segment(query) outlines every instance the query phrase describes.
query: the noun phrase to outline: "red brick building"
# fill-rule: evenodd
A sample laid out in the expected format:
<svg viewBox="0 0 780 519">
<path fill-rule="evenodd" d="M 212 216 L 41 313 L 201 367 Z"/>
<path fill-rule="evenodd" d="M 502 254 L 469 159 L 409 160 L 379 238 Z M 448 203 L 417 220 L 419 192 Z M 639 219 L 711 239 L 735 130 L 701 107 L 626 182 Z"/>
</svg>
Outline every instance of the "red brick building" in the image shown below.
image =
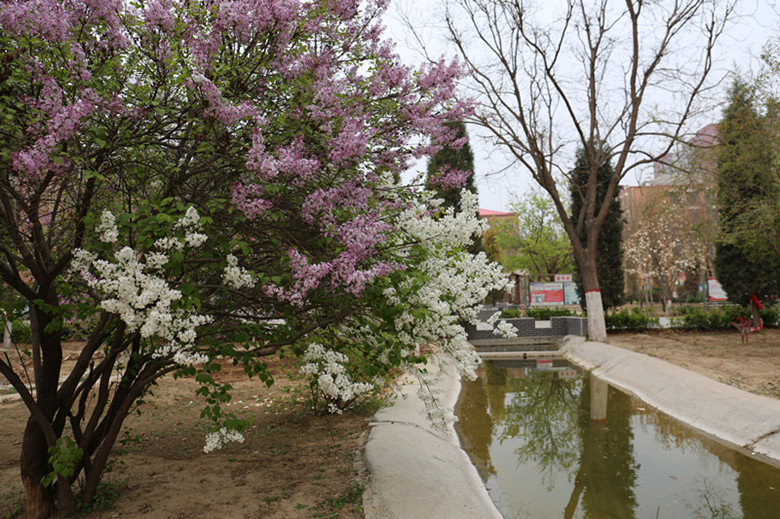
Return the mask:
<svg viewBox="0 0 780 519">
<path fill-rule="evenodd" d="M 678 210 L 688 226 L 694 226 L 704 235 L 713 241 L 717 228 L 718 215 L 716 204 L 717 191 L 716 170 L 717 164 L 714 147 L 717 143 L 717 125 L 709 124 L 696 132 L 686 148 L 680 153 L 667 155 L 653 165 L 653 179 L 645 185 L 623 187 L 618 196 L 625 219 L 624 241 L 634 232 L 636 223 L 648 209 L 666 203 Z M 626 288 L 630 290 L 632 283 L 627 279 Z M 711 264 L 711 256 L 707 266 L 709 270 Z"/>
</svg>

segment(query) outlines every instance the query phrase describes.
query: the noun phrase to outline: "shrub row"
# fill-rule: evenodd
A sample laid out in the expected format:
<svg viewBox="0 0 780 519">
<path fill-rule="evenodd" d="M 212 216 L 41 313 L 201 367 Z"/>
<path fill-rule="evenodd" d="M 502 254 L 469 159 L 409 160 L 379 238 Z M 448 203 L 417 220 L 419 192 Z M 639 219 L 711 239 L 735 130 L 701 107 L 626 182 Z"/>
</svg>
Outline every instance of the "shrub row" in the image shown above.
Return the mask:
<svg viewBox="0 0 780 519">
<path fill-rule="evenodd" d="M 540 320 L 548 320 L 552 317 L 559 317 L 574 316 L 575 314 L 571 311 L 567 309 L 560 308 L 545 308 L 529 308 L 526 313 L 528 317 L 531 317 Z"/>
<path fill-rule="evenodd" d="M 706 311 L 698 307 L 683 306 L 679 308 L 671 321 L 673 327 L 689 330 L 711 331 L 731 328 L 733 323 L 737 322 L 739 317 L 749 320 L 752 316 L 750 307 L 727 306 Z M 773 307 L 764 307 L 760 312 L 765 327 L 775 328 L 780 326 L 780 311 Z"/>
<path fill-rule="evenodd" d="M 675 309 L 675 314 L 671 319 L 671 327 L 686 330 L 710 331 L 730 329 L 733 323 L 737 322 L 739 317 L 749 320 L 752 316 L 750 307 L 728 306 L 720 308 L 715 308 L 708 311 L 696 306 L 683 306 Z M 632 331 L 637 332 L 659 327 L 659 318 L 651 317 L 638 308 L 634 308 L 630 311 L 626 309 L 616 312 L 605 314 L 606 327 L 608 331 Z M 765 327 L 774 328 L 780 327 L 780 308 L 767 306 L 760 311 Z"/>
<path fill-rule="evenodd" d="M 659 323 L 659 319 L 648 315 L 638 308 L 634 308 L 631 310 L 625 309 L 615 312 L 605 314 L 606 329 L 609 331 L 628 331 L 637 332 L 644 331 L 652 327 L 657 327 Z"/>
<path fill-rule="evenodd" d="M 501 310 L 501 318 L 518 318 L 523 317 L 523 312 L 518 308 L 509 308 Z"/>
<path fill-rule="evenodd" d="M 567 309 L 551 308 L 545 308 L 528 308 L 524 314 L 519 308 L 509 308 L 501 311 L 501 318 L 518 318 L 525 317 L 534 318 L 540 320 L 549 320 L 550 317 L 571 316 L 576 315 L 571 311 Z"/>
</svg>

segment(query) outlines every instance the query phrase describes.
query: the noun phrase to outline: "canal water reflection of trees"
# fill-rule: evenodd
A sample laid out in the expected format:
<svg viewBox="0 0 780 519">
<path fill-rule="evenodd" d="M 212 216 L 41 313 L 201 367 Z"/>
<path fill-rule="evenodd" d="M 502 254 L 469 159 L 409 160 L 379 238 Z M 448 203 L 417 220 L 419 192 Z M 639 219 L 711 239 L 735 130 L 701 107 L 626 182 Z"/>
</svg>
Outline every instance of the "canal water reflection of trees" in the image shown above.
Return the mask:
<svg viewBox="0 0 780 519">
<path fill-rule="evenodd" d="M 475 382 L 464 381 L 457 412 L 459 419 L 457 426 L 460 439 L 505 517 L 604 519 L 675 518 L 769 519 L 778 517 L 780 506 L 780 471 L 696 434 L 672 419 L 644 406 L 640 401 L 612 388 L 601 392 L 598 384 L 563 362 L 528 360 L 486 362 Z M 592 420 L 591 409 L 596 409 L 601 393 L 606 399 L 606 419 Z"/>
</svg>

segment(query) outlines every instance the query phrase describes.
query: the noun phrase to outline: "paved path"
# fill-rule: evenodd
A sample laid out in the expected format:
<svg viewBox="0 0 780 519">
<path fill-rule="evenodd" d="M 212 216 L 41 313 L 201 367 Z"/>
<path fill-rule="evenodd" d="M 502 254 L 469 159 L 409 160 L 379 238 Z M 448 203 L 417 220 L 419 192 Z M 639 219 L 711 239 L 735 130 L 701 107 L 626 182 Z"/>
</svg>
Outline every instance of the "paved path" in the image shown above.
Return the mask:
<svg viewBox="0 0 780 519">
<path fill-rule="evenodd" d="M 370 477 L 369 483 L 363 497 L 365 519 L 430 519 L 435 518 L 458 519 L 501 519 L 478 474 L 465 452 L 460 449 L 456 433 L 451 426 L 447 432 L 433 429 L 427 417 L 422 414 L 423 404 L 416 394 L 418 386 L 416 381 L 407 380 L 401 389 L 405 398 L 398 398 L 393 406 L 381 410 L 374 416 L 365 450 L 365 458 Z M 453 407 L 461 389 L 451 361 L 439 386 L 443 392 L 440 396 L 444 406 Z"/>
</svg>

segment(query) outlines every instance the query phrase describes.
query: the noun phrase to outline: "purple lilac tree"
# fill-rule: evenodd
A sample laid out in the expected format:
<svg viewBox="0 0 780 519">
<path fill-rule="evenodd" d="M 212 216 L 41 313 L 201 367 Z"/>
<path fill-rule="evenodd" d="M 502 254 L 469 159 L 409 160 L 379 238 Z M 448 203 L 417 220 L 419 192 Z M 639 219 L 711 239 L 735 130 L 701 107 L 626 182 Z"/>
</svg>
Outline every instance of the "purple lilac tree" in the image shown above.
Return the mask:
<svg viewBox="0 0 780 519">
<path fill-rule="evenodd" d="M 199 374 L 205 415 L 216 421 L 209 447 L 233 436 L 242 423 L 220 409 L 230 391 L 211 379 L 220 355 L 243 363 L 248 375 L 273 383 L 262 359 L 284 348 L 305 356 L 314 377 L 324 350 L 363 360 L 355 384 L 369 383 L 395 366 L 425 362 L 413 352 L 420 343 L 439 342 L 467 373 L 475 364 L 456 319 L 475 319 L 474 307 L 489 290 L 503 285 L 502 275 L 485 260 L 462 252 L 472 233 L 481 231 L 474 218 L 432 214 L 398 178 L 414 159 L 431 154 L 455 137 L 443 122 L 463 119 L 471 106 L 454 100 L 453 89 L 462 69 L 455 63 L 442 62 L 415 70 L 400 65 L 390 43 L 381 38 L 384 2 L 268 0 L 204 1 L 22 0 L 0 4 L 0 132 L 2 136 L 0 192 L 0 274 L 5 285 L 30 307 L 32 379 L 27 384 L 8 356 L 0 359 L 0 371 L 20 393 L 30 413 L 22 443 L 21 468 L 28 517 L 45 517 L 91 501 L 123 422 L 152 384 L 167 373 Z M 78 327 L 86 342 L 73 371 L 62 374 L 62 340 Z M 347 404 L 359 385 L 323 388 L 334 410 Z"/>
</svg>

